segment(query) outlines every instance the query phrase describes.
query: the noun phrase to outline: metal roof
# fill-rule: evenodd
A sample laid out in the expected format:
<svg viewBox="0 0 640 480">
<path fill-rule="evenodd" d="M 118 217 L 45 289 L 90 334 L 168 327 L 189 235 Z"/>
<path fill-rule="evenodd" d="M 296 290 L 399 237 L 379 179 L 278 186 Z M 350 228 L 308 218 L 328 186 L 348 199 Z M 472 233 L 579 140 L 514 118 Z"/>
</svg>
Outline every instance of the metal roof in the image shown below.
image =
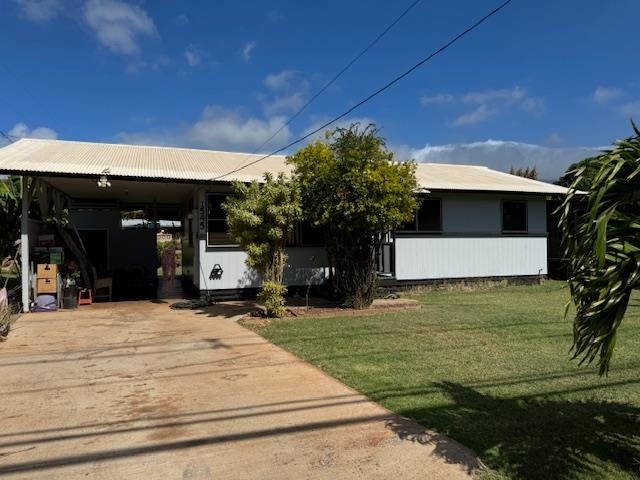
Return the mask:
<svg viewBox="0 0 640 480">
<path fill-rule="evenodd" d="M 493 170 L 483 166 L 445 164 L 419 163 L 417 167 L 416 175 L 419 185 L 429 190 L 472 191 L 534 193 L 551 195 L 558 194 L 567 194 L 568 188 L 544 182 L 529 179 Z"/>
<path fill-rule="evenodd" d="M 261 155 L 182 148 L 99 143 L 38 139 L 22 139 L 0 149 L 0 173 L 12 173 L 45 176 L 98 177 L 104 170 L 109 170 L 109 176 L 136 179 L 159 179 L 201 182 L 207 182 L 222 176 L 219 181 L 237 180 L 242 181 L 260 180 L 266 172 L 290 174 L 292 168 L 286 164 L 284 155 L 271 156 L 234 173 L 230 172 L 258 159 Z M 417 177 L 420 187 L 430 190 L 472 191 L 532 193 L 549 195 L 567 193 L 566 188 L 499 172 L 486 167 L 463 165 L 420 163 L 417 167 Z"/>
<path fill-rule="evenodd" d="M 181 148 L 98 143 L 41 139 L 21 139 L 0 149 L 0 172 L 42 175 L 96 176 L 109 169 L 109 176 L 113 177 L 159 179 L 205 182 L 225 174 L 250 162 L 259 159 L 262 155 Z M 219 180 L 224 181 L 236 180 L 249 181 L 262 178 L 265 172 L 290 172 L 290 167 L 286 165 L 284 156 L 272 156 Z"/>
</svg>

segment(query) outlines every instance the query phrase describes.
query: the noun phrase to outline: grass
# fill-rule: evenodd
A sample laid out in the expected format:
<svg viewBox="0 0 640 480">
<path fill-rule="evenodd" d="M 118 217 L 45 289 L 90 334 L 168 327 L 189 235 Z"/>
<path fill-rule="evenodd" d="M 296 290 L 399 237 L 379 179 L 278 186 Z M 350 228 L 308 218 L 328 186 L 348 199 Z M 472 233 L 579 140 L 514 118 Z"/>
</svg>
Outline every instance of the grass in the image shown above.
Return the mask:
<svg viewBox="0 0 640 480">
<path fill-rule="evenodd" d="M 537 479 L 640 479 L 640 295 L 636 295 L 620 331 L 611 372 L 608 377 L 599 377 L 593 367 L 580 367 L 570 357 L 573 325 L 562 317 L 569 293 L 562 282 L 548 282 L 542 286 L 514 286 L 468 292 L 454 291 L 434 291 L 413 294 L 422 304 L 421 310 L 397 312 L 359 317 L 281 319 L 262 325 L 248 325 L 269 340 L 315 365 L 389 409 L 455 439 L 474 450 L 491 470 L 486 476 L 492 478 Z"/>
</svg>

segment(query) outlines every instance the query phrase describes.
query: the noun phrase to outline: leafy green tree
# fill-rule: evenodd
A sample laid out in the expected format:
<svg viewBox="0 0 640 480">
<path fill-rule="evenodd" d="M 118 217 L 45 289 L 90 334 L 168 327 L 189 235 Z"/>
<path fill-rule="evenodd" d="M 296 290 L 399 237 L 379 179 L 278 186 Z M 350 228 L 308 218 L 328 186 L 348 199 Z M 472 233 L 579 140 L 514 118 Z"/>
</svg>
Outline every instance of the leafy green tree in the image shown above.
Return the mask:
<svg viewBox="0 0 640 480">
<path fill-rule="evenodd" d="M 235 196 L 230 196 L 223 206 L 227 214 L 227 220 L 230 234 L 248 254 L 246 262 L 248 266 L 258 272 L 263 278 L 262 290 L 258 298 L 265 306 L 268 317 L 281 317 L 284 313 L 284 296 L 287 290 L 283 285 L 283 273 L 287 258 L 284 247 L 287 236 L 293 229 L 294 222 L 301 219 L 302 213 L 297 185 L 281 174 L 275 178 L 270 174 L 265 174 L 263 183 L 254 182 L 247 184 L 236 181 L 233 185 Z"/>
<path fill-rule="evenodd" d="M 415 193 L 417 186 L 414 162 L 394 162 L 392 153 L 388 151 L 375 126 L 370 125 L 361 130 L 357 124 L 346 128 L 338 128 L 327 134 L 326 141 L 318 141 L 301 149 L 287 160 L 294 166 L 295 176 L 300 186 L 304 214 L 314 225 L 324 227 L 327 233 L 327 250 L 333 270 L 333 285 L 346 304 L 355 308 L 363 308 L 369 306 L 373 300 L 377 285 L 375 262 L 375 251 L 379 248 L 383 234 L 412 219 L 418 203 Z"/>
<path fill-rule="evenodd" d="M 562 186 L 569 187 L 573 185 L 579 173 L 580 180 L 576 183 L 574 188 L 584 191 L 589 191 L 600 169 L 600 163 L 601 157 L 590 157 L 570 165 L 567 169 L 565 173 L 556 183 Z"/>
<path fill-rule="evenodd" d="M 574 358 L 580 358 L 581 363 L 592 363 L 596 358 L 601 376 L 608 371 L 616 342 L 617 333 L 628 306 L 632 290 L 640 285 L 640 131 L 632 124 L 635 135 L 625 140 L 616 142 L 614 148 L 587 162 L 582 162 L 575 170 L 570 190 L 561 207 L 560 227 L 563 233 L 566 255 L 569 259 L 568 267 L 570 292 L 576 308 L 574 323 Z M 587 197 L 578 192 L 586 182 L 591 185 Z M 599 167 L 593 176 L 595 165 Z"/>
<path fill-rule="evenodd" d="M 13 254 L 15 250 L 14 243 L 20 236 L 20 229 L 22 189 L 21 177 L 17 176 L 11 176 L 4 180 L 0 180 L 0 261 L 6 256 Z"/>
</svg>

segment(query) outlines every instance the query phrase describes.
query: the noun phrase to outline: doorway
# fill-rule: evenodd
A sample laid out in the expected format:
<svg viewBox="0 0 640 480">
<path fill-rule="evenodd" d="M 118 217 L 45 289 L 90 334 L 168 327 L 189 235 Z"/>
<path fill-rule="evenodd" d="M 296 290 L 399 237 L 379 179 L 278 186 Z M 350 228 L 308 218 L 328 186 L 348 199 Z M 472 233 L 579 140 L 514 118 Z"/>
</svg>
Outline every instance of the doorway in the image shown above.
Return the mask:
<svg viewBox="0 0 640 480">
<path fill-rule="evenodd" d="M 98 276 L 105 275 L 110 271 L 109 259 L 109 233 L 108 229 L 80 229 L 78 233 L 83 243 L 87 256 L 90 265 L 94 266 Z"/>
<path fill-rule="evenodd" d="M 182 226 L 181 222 L 173 221 L 158 221 L 156 228 L 156 244 L 159 266 L 157 271 L 158 281 L 158 290 L 157 294 L 158 298 L 183 298 L 182 281 L 182 267 L 183 263 L 182 246 Z"/>
</svg>

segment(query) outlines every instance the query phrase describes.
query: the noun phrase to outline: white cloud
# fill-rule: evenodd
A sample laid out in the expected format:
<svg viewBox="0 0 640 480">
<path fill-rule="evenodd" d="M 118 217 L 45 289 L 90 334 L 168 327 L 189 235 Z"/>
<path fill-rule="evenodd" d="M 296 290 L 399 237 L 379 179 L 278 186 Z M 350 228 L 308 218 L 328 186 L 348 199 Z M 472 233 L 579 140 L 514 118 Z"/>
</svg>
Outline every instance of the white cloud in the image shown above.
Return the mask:
<svg viewBox="0 0 640 480">
<path fill-rule="evenodd" d="M 453 103 L 455 99 L 454 95 L 448 94 L 439 93 L 431 96 L 423 95 L 420 99 L 421 105 L 426 106 L 435 104 L 437 105 Z"/>
<path fill-rule="evenodd" d="M 183 14 L 180 14 L 176 17 L 175 21 L 178 26 L 185 26 L 189 24 L 190 22 L 189 18 L 187 15 Z"/>
<path fill-rule="evenodd" d="M 287 20 L 286 16 L 283 15 L 279 10 L 275 9 L 270 11 L 267 15 L 267 17 L 269 21 L 275 24 L 281 24 L 286 22 Z"/>
<path fill-rule="evenodd" d="M 562 136 L 555 132 L 552 132 L 547 138 L 545 143 L 548 145 L 553 146 L 558 146 L 563 144 L 564 140 Z"/>
<path fill-rule="evenodd" d="M 624 113 L 629 116 L 640 116 L 640 100 L 636 101 L 635 101 L 624 104 L 621 108 L 623 112 Z"/>
<path fill-rule="evenodd" d="M 192 47 L 188 47 L 184 52 L 184 56 L 188 65 L 194 67 L 201 65 L 202 61 L 201 54 Z"/>
<path fill-rule="evenodd" d="M 25 17 L 28 20 L 40 23 L 45 22 L 53 18 L 59 13 L 61 6 L 61 0 L 15 0 L 19 7 L 21 15 Z"/>
<path fill-rule="evenodd" d="M 416 149 L 406 146 L 400 146 L 394 147 L 397 159 L 402 160 L 414 158 L 417 162 L 482 165 L 504 172 L 508 172 L 510 168 L 531 167 L 536 166 L 540 180 L 555 181 L 564 173 L 569 165 L 590 156 L 600 153 L 601 147 L 550 148 L 538 145 L 510 141 L 488 140 L 487 141 L 461 144 L 433 145 L 426 144 L 423 148 Z"/>
<path fill-rule="evenodd" d="M 138 6 L 129 4 L 120 0 L 87 0 L 83 9 L 84 19 L 93 31 L 98 41 L 114 53 L 129 55 L 136 55 L 140 49 L 139 44 L 141 37 L 152 37 L 157 35 L 155 24 L 147 12 Z"/>
<path fill-rule="evenodd" d="M 488 107 L 484 103 L 472 111 L 465 114 L 461 115 L 454 120 L 453 123 L 454 126 L 460 126 L 471 125 L 479 123 L 489 118 L 496 113 L 496 110 Z"/>
<path fill-rule="evenodd" d="M 275 97 L 274 99 L 263 103 L 263 109 L 266 115 L 269 116 L 284 113 L 291 113 L 296 112 L 306 103 L 306 93 L 301 91 L 299 92 L 294 92 L 290 94 Z"/>
<path fill-rule="evenodd" d="M 264 84 L 272 93 L 259 95 L 258 97 L 262 104 L 265 115 L 270 116 L 281 114 L 288 114 L 296 112 L 302 108 L 307 100 L 310 82 L 300 76 L 299 72 L 292 70 L 284 70 L 278 73 L 272 73 L 266 76 L 264 80 Z"/>
<path fill-rule="evenodd" d="M 535 113 L 541 112 L 544 108 L 544 100 L 537 98 L 527 98 L 520 104 L 520 108 L 526 112 Z"/>
<path fill-rule="evenodd" d="M 284 70 L 278 73 L 271 73 L 266 76 L 264 80 L 264 85 L 273 90 L 282 90 L 289 89 L 294 78 L 297 74 L 297 72 L 293 70 Z"/>
<path fill-rule="evenodd" d="M 215 146 L 222 149 L 255 149 L 278 130 L 284 123 L 284 117 L 272 117 L 265 119 L 260 119 L 253 117 L 246 118 L 236 111 L 217 106 L 208 106 L 203 110 L 202 118 L 188 129 L 186 136 L 187 140 L 196 145 L 206 147 Z M 290 135 L 288 128 L 284 128 L 273 140 L 274 143 L 284 143 L 289 139 Z"/>
<path fill-rule="evenodd" d="M 240 53 L 243 58 L 246 62 L 249 62 L 253 51 L 257 45 L 258 44 L 254 41 L 250 41 L 246 42 L 242 49 Z"/>
<path fill-rule="evenodd" d="M 12 129 L 7 132 L 9 136 L 24 138 L 56 139 L 58 136 L 57 132 L 50 128 L 46 127 L 38 127 L 32 130 L 23 122 L 19 122 L 14 125 Z"/>
<path fill-rule="evenodd" d="M 467 93 L 462 96 L 462 101 L 466 103 L 479 104 L 484 104 L 490 102 L 504 102 L 508 104 L 511 104 L 519 102 L 527 98 L 527 94 L 526 90 L 516 86 L 511 89 L 503 89 L 489 90 L 478 92 L 471 92 Z"/>
<path fill-rule="evenodd" d="M 452 104 L 465 105 L 477 105 L 474 109 L 459 116 L 452 122 L 452 126 L 462 126 L 473 125 L 484 121 L 504 111 L 517 107 L 526 112 L 535 114 L 544 110 L 544 99 L 529 96 L 525 88 L 515 86 L 510 89 L 498 89 L 479 91 L 474 91 L 460 94 L 440 93 L 432 95 L 423 95 L 420 99 L 421 106 Z"/>
<path fill-rule="evenodd" d="M 597 87 L 593 94 L 593 99 L 596 103 L 603 104 L 607 103 L 623 95 L 624 93 L 620 88 Z"/>
<path fill-rule="evenodd" d="M 172 64 L 171 60 L 168 56 L 164 55 L 158 55 L 149 60 L 137 59 L 128 63 L 126 67 L 126 71 L 128 74 L 135 75 L 140 73 L 146 70 L 154 72 L 158 72 Z"/>
<path fill-rule="evenodd" d="M 257 148 L 283 126 L 286 118 L 278 116 L 262 118 L 244 115 L 239 111 L 214 105 L 205 107 L 200 118 L 192 124 L 178 126 L 172 129 L 143 132 L 122 132 L 117 135 L 118 139 L 126 143 L 160 145 L 170 145 L 234 151 L 252 151 Z M 287 143 L 291 137 L 291 131 L 286 127 L 275 135 L 272 141 L 274 145 L 282 145 Z"/>
</svg>

